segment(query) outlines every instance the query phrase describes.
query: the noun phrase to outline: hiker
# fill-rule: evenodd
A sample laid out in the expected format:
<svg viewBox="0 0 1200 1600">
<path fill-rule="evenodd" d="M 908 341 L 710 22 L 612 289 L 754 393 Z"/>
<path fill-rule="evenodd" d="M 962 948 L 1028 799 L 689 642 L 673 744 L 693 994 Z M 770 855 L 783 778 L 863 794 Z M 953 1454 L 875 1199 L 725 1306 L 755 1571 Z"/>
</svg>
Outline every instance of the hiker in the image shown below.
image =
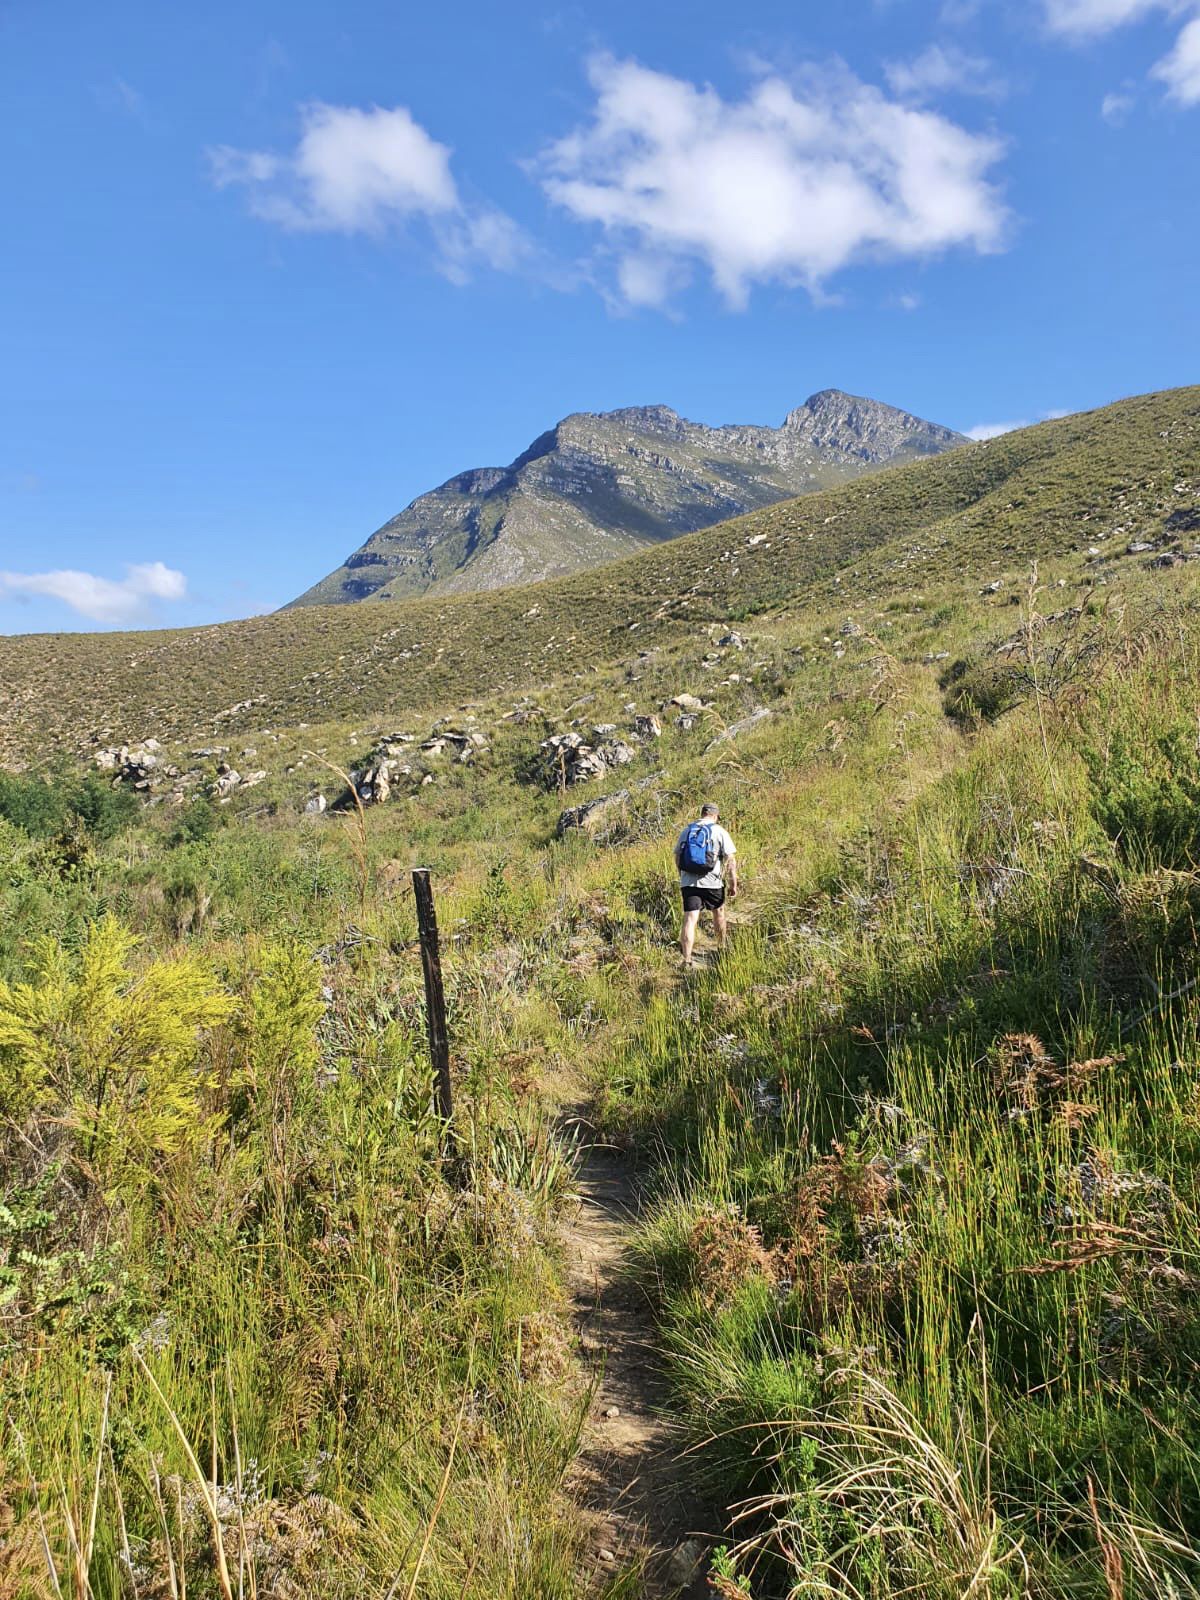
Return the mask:
<svg viewBox="0 0 1200 1600">
<path fill-rule="evenodd" d="M 731 900 L 738 894 L 736 847 L 728 831 L 719 825 L 717 805 L 706 803 L 702 808 L 699 820 L 684 826 L 675 848 L 675 861 L 679 871 L 683 906 L 683 919 L 680 942 L 684 965 L 692 966 L 695 937 L 701 911 L 712 911 L 718 945 L 723 948 L 727 937 L 725 866 L 729 868 L 728 894 Z"/>
</svg>

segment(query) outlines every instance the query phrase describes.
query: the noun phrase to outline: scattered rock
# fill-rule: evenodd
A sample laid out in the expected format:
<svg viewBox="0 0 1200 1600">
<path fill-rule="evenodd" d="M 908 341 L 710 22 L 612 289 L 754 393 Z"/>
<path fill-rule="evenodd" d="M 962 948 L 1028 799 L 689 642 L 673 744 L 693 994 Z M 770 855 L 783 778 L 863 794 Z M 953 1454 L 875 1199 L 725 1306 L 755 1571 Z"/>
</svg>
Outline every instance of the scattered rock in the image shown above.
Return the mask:
<svg viewBox="0 0 1200 1600">
<path fill-rule="evenodd" d="M 657 716 L 649 714 L 635 716 L 633 725 L 635 736 L 642 740 L 655 739 L 661 738 L 662 726 Z"/>
<path fill-rule="evenodd" d="M 304 813 L 311 815 L 319 815 L 325 811 L 328 803 L 326 796 L 322 793 L 317 793 L 309 798 L 304 807 Z"/>
<path fill-rule="evenodd" d="M 736 631 L 731 631 L 717 641 L 719 648 L 730 648 L 741 650 L 745 648 L 745 642 L 742 636 Z"/>
<path fill-rule="evenodd" d="M 151 789 L 154 775 L 160 764 L 158 754 L 162 747 L 157 740 L 149 739 L 139 744 L 107 747 L 96 751 L 92 761 L 98 770 L 112 773 L 114 785 L 121 784 L 143 793 Z"/>
<path fill-rule="evenodd" d="M 539 750 L 542 760 L 543 781 L 550 787 L 589 781 L 600 777 L 613 768 L 629 764 L 637 757 L 634 748 L 620 739 L 605 738 L 594 745 L 587 743 L 578 732 L 551 735 L 540 743 Z"/>
<path fill-rule="evenodd" d="M 982 587 L 979 592 L 981 596 L 998 593 L 1002 586 L 1002 580 L 996 580 Z"/>
<path fill-rule="evenodd" d="M 704 702 L 697 697 L 689 693 L 684 693 L 672 697 L 668 703 L 677 707 L 683 712 L 701 712 L 705 707 Z"/>
<path fill-rule="evenodd" d="M 750 714 L 720 731 L 710 742 L 707 749 L 711 750 L 751 730 L 773 716 L 770 708 L 760 707 Z"/>
<path fill-rule="evenodd" d="M 595 833 L 603 822 L 610 818 L 614 812 L 620 810 L 629 799 L 629 790 L 622 789 L 607 795 L 599 796 L 563 811 L 556 824 L 556 836 L 561 838 L 571 831 L 581 830 L 590 835 Z"/>
<path fill-rule="evenodd" d="M 1156 545 L 1152 542 L 1141 540 L 1136 540 L 1129 543 L 1127 547 L 1127 553 L 1131 555 L 1142 554 L 1152 552 L 1156 549 Z"/>
</svg>

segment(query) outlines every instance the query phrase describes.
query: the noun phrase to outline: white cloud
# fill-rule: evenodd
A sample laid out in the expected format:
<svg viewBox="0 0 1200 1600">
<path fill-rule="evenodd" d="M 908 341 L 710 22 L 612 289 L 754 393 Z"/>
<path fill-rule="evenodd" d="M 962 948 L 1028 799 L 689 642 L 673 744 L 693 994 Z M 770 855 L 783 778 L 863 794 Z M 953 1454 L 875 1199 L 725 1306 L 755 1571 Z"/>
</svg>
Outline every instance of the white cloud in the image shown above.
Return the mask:
<svg viewBox="0 0 1200 1600">
<path fill-rule="evenodd" d="M 1133 95 L 1123 92 L 1111 92 L 1103 97 L 1100 109 L 1101 117 L 1112 126 L 1118 127 L 1124 124 L 1135 105 L 1135 99 Z"/>
<path fill-rule="evenodd" d="M 443 272 L 455 282 L 465 281 L 469 265 L 482 261 L 502 270 L 512 270 L 530 255 L 530 247 L 516 222 L 493 208 L 468 205 L 461 195 L 451 168 L 451 149 L 433 138 L 404 107 L 347 107 L 315 102 L 302 108 L 302 132 L 294 150 L 287 154 L 222 145 L 208 150 L 211 179 L 218 188 L 244 187 L 253 215 L 291 231 L 378 234 L 418 218 L 432 228 Z"/>
<path fill-rule="evenodd" d="M 1015 421 L 978 424 L 965 430 L 966 437 L 978 441 L 991 439 L 1007 433 L 1028 427 L 1032 425 L 1029 419 Z"/>
<path fill-rule="evenodd" d="M 1200 104 L 1200 16 L 1186 24 L 1179 35 L 1173 50 L 1152 69 L 1152 75 L 1166 84 L 1168 96 L 1185 106 Z"/>
<path fill-rule="evenodd" d="M 403 107 L 365 109 L 314 103 L 303 108 L 303 131 L 294 152 L 286 158 L 264 151 L 241 151 L 224 145 L 210 152 L 213 178 L 218 187 L 241 183 L 249 188 L 252 210 L 266 219 L 296 230 L 375 233 L 400 217 L 458 211 L 461 203 L 450 167 L 450 149 L 434 140 Z"/>
<path fill-rule="evenodd" d="M 1171 51 L 1154 65 L 1150 75 L 1166 85 L 1168 97 L 1189 108 L 1200 103 L 1200 0 L 1044 0 L 1047 21 L 1052 30 L 1076 39 L 1100 36 L 1124 25 L 1161 13 L 1170 18 L 1191 17 L 1183 26 Z M 1102 113 L 1109 121 L 1119 121 L 1129 109 L 1124 96 L 1107 96 L 1102 107 Z"/>
<path fill-rule="evenodd" d="M 184 575 L 159 561 L 146 564 L 127 565 L 125 579 L 116 581 L 80 571 L 66 569 L 37 574 L 24 574 L 0 571 L 0 600 L 7 594 L 43 596 L 59 600 L 81 615 L 99 623 L 128 623 L 146 616 L 155 601 L 178 601 L 185 597 L 187 586 Z"/>
<path fill-rule="evenodd" d="M 1004 244 L 1007 212 L 988 175 L 1004 150 L 998 138 L 970 132 L 938 114 L 890 100 L 842 67 L 808 71 L 795 82 L 763 75 L 742 102 L 727 102 L 714 90 L 605 55 L 592 60 L 589 73 L 597 97 L 591 121 L 547 148 L 539 165 L 547 195 L 577 220 L 602 227 L 616 249 L 618 279 L 627 300 L 660 305 L 695 263 L 705 266 L 730 305 L 743 306 L 753 285 L 772 282 L 819 291 L 824 280 L 852 262 L 889 257 L 925 257 L 956 246 L 991 252 Z"/>
<path fill-rule="evenodd" d="M 1100 35 L 1162 9 L 1177 10 L 1173 0 L 1045 0 L 1046 20 L 1053 31 L 1070 36 L 1083 37 Z"/>
<path fill-rule="evenodd" d="M 1066 408 L 1052 408 L 1039 413 L 1038 417 L 997 423 L 983 423 L 964 430 L 966 437 L 979 441 L 991 439 L 1004 434 L 1033 426 L 1035 422 L 1057 420 L 1072 414 Z"/>
<path fill-rule="evenodd" d="M 884 71 L 888 82 L 896 96 L 919 103 L 947 92 L 1000 99 L 1005 93 L 1005 87 L 986 58 L 972 55 L 954 46 L 935 43 L 910 60 L 885 63 Z"/>
</svg>

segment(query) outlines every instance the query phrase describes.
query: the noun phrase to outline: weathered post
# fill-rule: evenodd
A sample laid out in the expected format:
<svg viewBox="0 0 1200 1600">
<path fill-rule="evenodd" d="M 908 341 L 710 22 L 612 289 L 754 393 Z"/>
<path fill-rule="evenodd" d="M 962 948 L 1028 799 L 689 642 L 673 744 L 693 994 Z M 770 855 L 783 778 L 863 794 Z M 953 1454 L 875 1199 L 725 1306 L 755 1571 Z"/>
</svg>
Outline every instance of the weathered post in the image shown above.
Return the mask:
<svg viewBox="0 0 1200 1600">
<path fill-rule="evenodd" d="M 448 1035 L 437 923 L 429 868 L 413 868 L 412 877 L 417 913 L 426 1002 L 428 1039 L 434 1080 L 434 1098 L 438 1114 L 443 1124 L 443 1153 L 453 1159 L 457 1152 L 452 1123 L 453 1106 Z"/>
</svg>

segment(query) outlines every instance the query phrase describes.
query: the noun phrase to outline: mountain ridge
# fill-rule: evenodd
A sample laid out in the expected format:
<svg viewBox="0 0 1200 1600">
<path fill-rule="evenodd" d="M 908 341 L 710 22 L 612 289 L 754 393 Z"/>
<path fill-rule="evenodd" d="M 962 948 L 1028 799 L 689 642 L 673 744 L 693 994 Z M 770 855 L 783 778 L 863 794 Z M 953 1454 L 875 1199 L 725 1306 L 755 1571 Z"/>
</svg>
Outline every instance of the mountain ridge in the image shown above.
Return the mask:
<svg viewBox="0 0 1200 1600">
<path fill-rule="evenodd" d="M 507 467 L 469 468 L 422 495 L 377 530 L 336 569 L 284 608 L 486 590 L 572 573 L 801 493 L 824 489 L 884 465 L 936 454 L 966 442 L 961 434 L 880 402 L 825 388 L 790 411 L 779 428 L 756 424 L 709 425 L 691 422 L 663 403 L 569 414 L 533 440 Z"/>
<path fill-rule="evenodd" d="M 1189 573 L 1200 512 L 1200 386 L 1140 396 L 1045 423 L 751 513 L 745 517 L 646 549 L 600 569 L 481 595 L 439 595 L 369 606 L 303 607 L 234 622 L 153 632 L 0 636 L 0 766 L 20 766 L 144 736 L 191 738 L 206 744 L 219 737 L 340 718 L 404 718 L 482 695 L 529 695 L 560 679 L 583 680 L 600 664 L 691 639 L 711 626 L 829 610 L 867 630 L 888 627 L 888 605 L 898 586 L 960 601 L 996 606 L 1011 632 L 1009 603 L 1027 582 L 1031 562 L 1042 562 L 1042 580 L 1089 593 L 1110 574 L 1182 562 L 1152 579 L 1172 589 Z"/>
</svg>

